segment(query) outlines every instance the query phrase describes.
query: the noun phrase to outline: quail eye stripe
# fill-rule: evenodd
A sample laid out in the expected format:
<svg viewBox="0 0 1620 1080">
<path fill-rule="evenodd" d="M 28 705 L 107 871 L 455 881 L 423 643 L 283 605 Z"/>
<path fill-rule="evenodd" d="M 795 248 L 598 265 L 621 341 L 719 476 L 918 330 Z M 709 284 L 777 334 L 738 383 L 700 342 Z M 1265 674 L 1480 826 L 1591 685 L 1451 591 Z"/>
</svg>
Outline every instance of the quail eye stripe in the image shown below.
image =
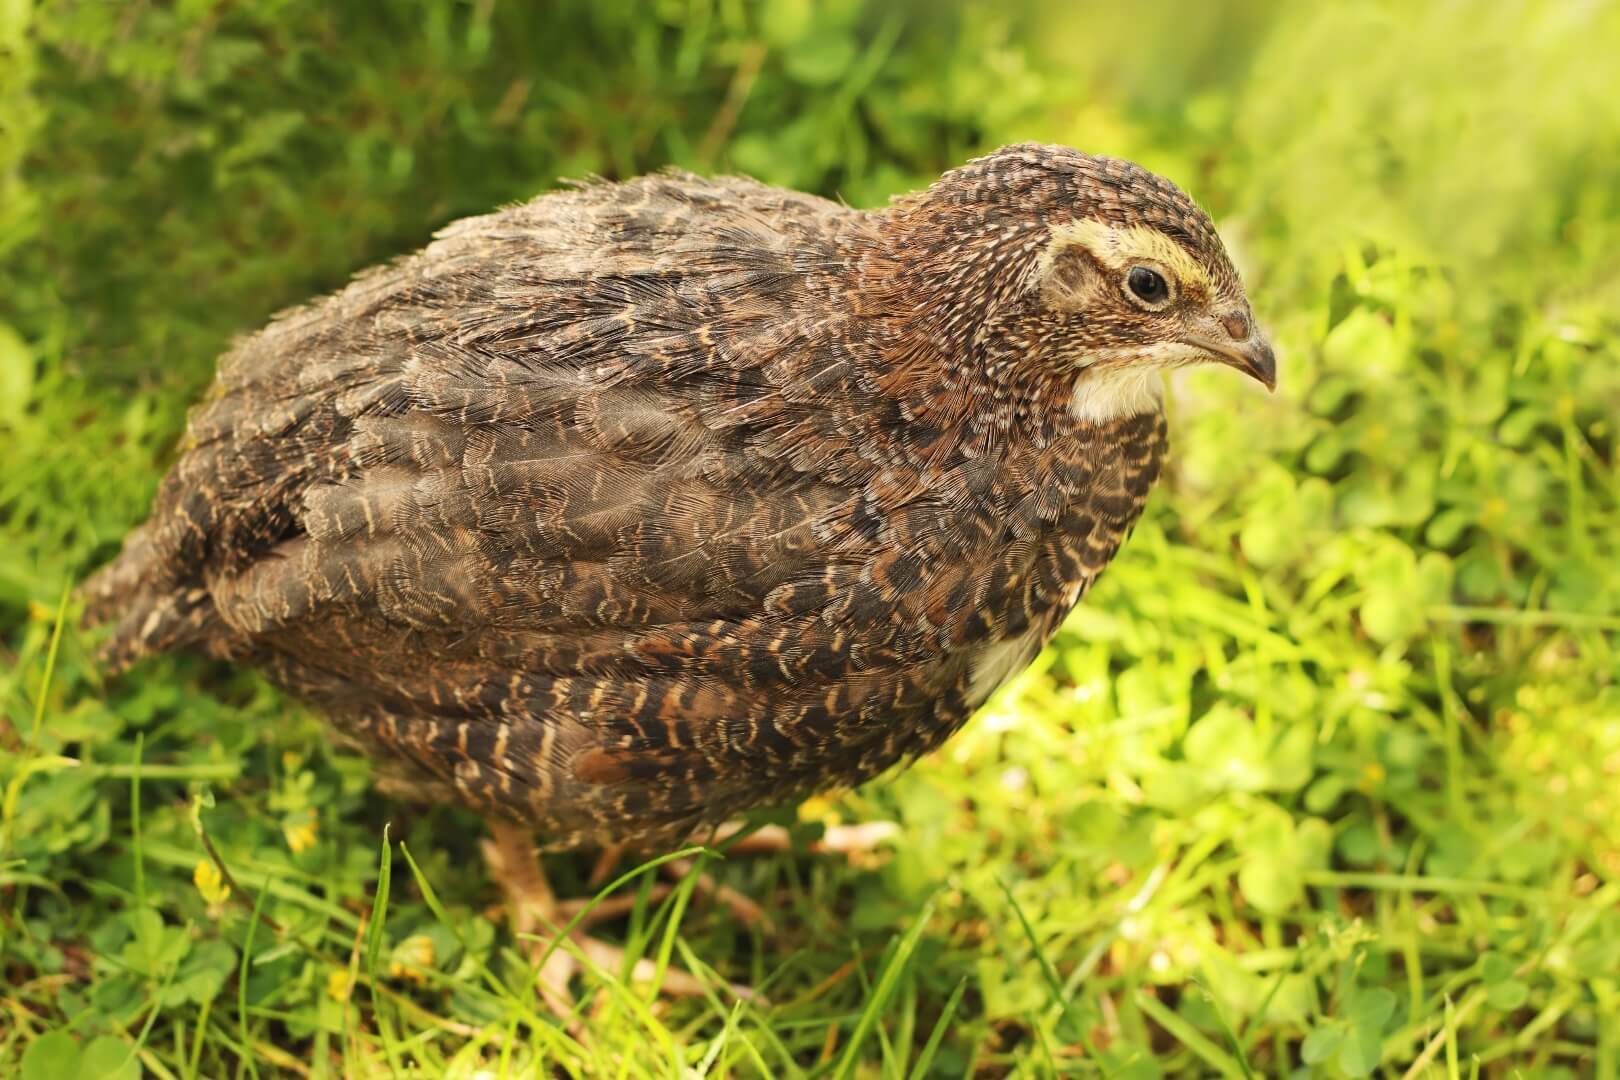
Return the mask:
<svg viewBox="0 0 1620 1080">
<path fill-rule="evenodd" d="M 1164 277 L 1153 269 L 1143 266 L 1135 266 L 1128 272 L 1126 285 L 1136 298 L 1148 304 L 1160 304 L 1169 298 L 1169 287 Z"/>
</svg>

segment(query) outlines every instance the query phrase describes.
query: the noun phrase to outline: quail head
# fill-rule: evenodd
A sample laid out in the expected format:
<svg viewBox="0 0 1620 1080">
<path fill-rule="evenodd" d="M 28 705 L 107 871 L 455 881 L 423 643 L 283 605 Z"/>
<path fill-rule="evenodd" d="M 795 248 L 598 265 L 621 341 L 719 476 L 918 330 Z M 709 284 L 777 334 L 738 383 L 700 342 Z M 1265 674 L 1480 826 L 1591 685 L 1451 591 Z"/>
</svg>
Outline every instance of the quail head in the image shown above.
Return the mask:
<svg viewBox="0 0 1620 1080">
<path fill-rule="evenodd" d="M 751 806 L 860 781 L 936 746 L 1035 654 L 1117 551 L 1158 475 L 1166 438 L 1159 394 L 1164 369 L 1213 361 L 1273 385 L 1274 360 L 1211 221 L 1174 185 L 1131 164 L 1048 145 L 1014 145 L 973 161 L 883 210 L 867 211 L 741 179 L 666 172 L 622 183 L 594 182 L 449 226 L 424 251 L 364 274 L 340 293 L 284 314 L 227 353 L 146 522 L 86 589 L 90 620 L 113 624 L 104 657 L 116 669 L 157 651 L 188 649 L 253 664 L 324 711 L 336 732 L 367 750 L 396 792 L 457 802 L 536 832 L 552 844 L 666 844 Z"/>
</svg>

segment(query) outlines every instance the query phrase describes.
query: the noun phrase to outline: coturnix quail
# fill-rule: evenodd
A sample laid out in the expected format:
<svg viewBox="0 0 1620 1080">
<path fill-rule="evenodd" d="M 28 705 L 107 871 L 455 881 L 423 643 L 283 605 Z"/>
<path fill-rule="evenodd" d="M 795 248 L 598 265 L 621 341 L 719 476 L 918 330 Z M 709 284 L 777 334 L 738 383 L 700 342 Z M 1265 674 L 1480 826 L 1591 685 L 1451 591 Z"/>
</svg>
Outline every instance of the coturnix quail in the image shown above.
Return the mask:
<svg viewBox="0 0 1620 1080">
<path fill-rule="evenodd" d="M 1175 185 L 1126 162 L 1026 143 L 979 158 L 882 210 L 866 211 L 744 180 L 666 172 L 623 183 L 592 183 L 449 226 L 423 251 L 367 273 L 336 295 L 282 315 L 226 354 L 147 522 L 86 589 L 91 621 L 115 623 L 105 655 L 113 669 L 162 650 L 189 649 L 251 663 L 317 706 L 409 796 L 460 802 L 557 845 L 668 845 L 752 806 L 858 782 L 936 747 L 1040 648 L 1114 554 L 1141 511 L 1166 447 L 1159 386 L 1165 368 L 1216 361 L 1272 385 L 1275 362 L 1212 223 Z"/>
</svg>

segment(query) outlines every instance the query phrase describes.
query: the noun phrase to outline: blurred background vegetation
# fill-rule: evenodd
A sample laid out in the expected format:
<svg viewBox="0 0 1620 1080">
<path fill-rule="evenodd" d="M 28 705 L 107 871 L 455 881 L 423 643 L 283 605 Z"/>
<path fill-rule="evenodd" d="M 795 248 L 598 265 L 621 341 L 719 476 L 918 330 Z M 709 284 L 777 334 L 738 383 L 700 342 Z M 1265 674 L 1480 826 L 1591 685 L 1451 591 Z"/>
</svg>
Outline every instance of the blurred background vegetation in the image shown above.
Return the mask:
<svg viewBox="0 0 1620 1080">
<path fill-rule="evenodd" d="M 1620 1075 L 1620 485 L 1615 469 L 1620 399 L 1620 7 L 1579 2 L 1180 5 L 835 0 L 369 4 L 0 2 L 0 1073 L 29 1077 L 313 1075 L 927 1076 L 998 1075 Z M 892 816 L 905 827 L 891 851 L 858 866 L 808 856 L 729 860 L 714 872 L 774 911 L 770 930 L 741 928 L 712 905 L 643 904 L 618 931 L 630 945 L 761 987 L 771 1003 L 651 1002 L 606 973 L 593 987 L 583 1031 L 566 1033 L 538 1008 L 477 862 L 471 818 L 377 799 L 362 762 L 328 748 L 317 720 L 248 673 L 172 659 L 104 684 L 63 596 L 143 515 L 191 403 L 231 338 L 379 260 L 420 247 L 438 226 L 590 172 L 623 178 L 667 164 L 731 171 L 872 206 L 996 145 L 1024 138 L 1130 157 L 1175 179 L 1213 211 L 1282 354 L 1282 389 L 1270 399 L 1215 373 L 1179 377 L 1172 391 L 1173 468 L 1136 537 L 1053 646 L 946 749 L 905 775 L 799 811 L 801 825 Z M 211 878 L 194 820 L 275 929 Z M 584 864 L 557 859 L 561 884 L 582 887 Z"/>
</svg>

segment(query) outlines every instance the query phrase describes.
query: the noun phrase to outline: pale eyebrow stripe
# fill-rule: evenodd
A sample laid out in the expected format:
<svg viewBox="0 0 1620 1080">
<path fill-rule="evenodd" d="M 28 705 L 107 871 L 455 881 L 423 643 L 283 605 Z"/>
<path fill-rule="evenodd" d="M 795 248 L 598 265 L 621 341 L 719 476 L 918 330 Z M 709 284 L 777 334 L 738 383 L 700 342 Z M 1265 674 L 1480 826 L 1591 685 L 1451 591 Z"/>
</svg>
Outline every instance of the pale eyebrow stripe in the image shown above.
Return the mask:
<svg viewBox="0 0 1620 1080">
<path fill-rule="evenodd" d="M 1048 252 L 1073 244 L 1085 248 L 1100 262 L 1113 269 L 1123 270 L 1132 262 L 1151 261 L 1164 266 L 1174 274 L 1184 287 L 1211 292 L 1213 284 L 1206 269 L 1178 243 L 1160 231 L 1149 226 L 1114 226 L 1092 219 L 1081 219 L 1052 227 L 1052 241 Z"/>
</svg>

